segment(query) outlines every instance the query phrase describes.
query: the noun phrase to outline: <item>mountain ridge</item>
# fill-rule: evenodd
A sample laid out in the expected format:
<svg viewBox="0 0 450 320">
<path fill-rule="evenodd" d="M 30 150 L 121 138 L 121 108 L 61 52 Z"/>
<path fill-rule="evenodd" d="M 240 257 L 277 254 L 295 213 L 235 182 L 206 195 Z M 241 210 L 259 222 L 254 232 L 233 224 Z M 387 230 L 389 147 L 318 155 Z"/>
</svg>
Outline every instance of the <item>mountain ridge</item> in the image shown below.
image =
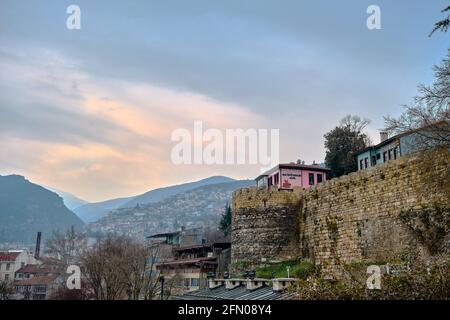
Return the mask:
<svg viewBox="0 0 450 320">
<path fill-rule="evenodd" d="M 138 204 L 143 204 L 154 203 L 181 192 L 183 192 L 194 189 L 198 187 L 203 186 L 220 183 L 232 182 L 237 180 L 224 176 L 211 176 L 206 178 L 191 182 L 162 187 L 150 190 L 139 195 L 128 197 L 112 199 L 94 203 L 89 203 L 74 209 L 74 211 L 84 222 L 89 223 L 94 222 L 105 216 L 112 210 L 120 208 L 127 208 L 136 206 Z"/>
<path fill-rule="evenodd" d="M 151 203 L 125 208 L 117 208 L 98 220 L 87 225 L 86 228 L 90 234 L 94 236 L 103 235 L 109 233 L 116 233 L 132 237 L 138 241 L 142 241 L 147 236 L 156 233 L 166 232 L 177 230 L 183 226 L 187 228 L 200 227 L 216 230 L 222 214 L 224 212 L 226 203 L 231 201 L 231 193 L 237 189 L 254 185 L 254 180 L 235 180 L 230 182 L 225 182 L 201 186 L 165 198 L 158 202 Z"/>
<path fill-rule="evenodd" d="M 0 242 L 30 244 L 34 243 L 37 231 L 41 231 L 43 236 L 43 240 L 51 236 L 51 233 L 56 230 L 64 231 L 72 226 L 80 230 L 84 224 L 75 214 L 65 206 L 62 198 L 58 194 L 28 180 L 24 176 L 13 174 L 15 175 L 0 176 Z"/>
</svg>

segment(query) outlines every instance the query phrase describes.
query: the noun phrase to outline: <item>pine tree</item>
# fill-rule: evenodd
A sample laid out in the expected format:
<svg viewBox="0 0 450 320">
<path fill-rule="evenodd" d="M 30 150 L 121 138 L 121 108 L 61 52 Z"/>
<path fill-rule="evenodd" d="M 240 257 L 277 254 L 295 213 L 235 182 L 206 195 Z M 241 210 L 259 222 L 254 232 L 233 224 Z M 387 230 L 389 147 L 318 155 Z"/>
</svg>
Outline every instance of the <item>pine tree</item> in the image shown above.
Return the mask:
<svg viewBox="0 0 450 320">
<path fill-rule="evenodd" d="M 227 202 L 224 213 L 222 216 L 219 227 L 223 232 L 225 236 L 226 236 L 230 235 L 231 231 L 232 212 L 230 204 Z"/>
</svg>

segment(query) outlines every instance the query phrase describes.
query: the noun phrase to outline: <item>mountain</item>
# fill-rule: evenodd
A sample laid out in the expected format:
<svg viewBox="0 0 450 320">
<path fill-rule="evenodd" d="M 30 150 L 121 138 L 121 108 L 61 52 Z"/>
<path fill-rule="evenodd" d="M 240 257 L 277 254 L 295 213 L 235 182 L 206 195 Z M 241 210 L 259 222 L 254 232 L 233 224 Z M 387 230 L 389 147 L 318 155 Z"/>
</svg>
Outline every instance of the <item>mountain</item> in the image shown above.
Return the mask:
<svg viewBox="0 0 450 320">
<path fill-rule="evenodd" d="M 53 230 L 65 230 L 73 225 L 77 230 L 83 226 L 83 222 L 71 211 L 65 206 L 62 198 L 57 194 L 27 180 L 23 176 L 15 175 L 0 176 L 0 242 L 31 244 L 35 242 L 36 232 L 41 231 L 44 240 L 50 236 Z"/>
<path fill-rule="evenodd" d="M 214 184 L 231 182 L 236 180 L 228 177 L 220 176 L 214 176 L 207 178 L 194 182 L 177 185 L 155 189 L 135 197 L 120 207 L 133 207 L 139 204 L 145 204 L 157 202 L 162 200 L 170 196 L 174 195 L 178 193 L 188 191 L 200 187 Z"/>
<path fill-rule="evenodd" d="M 59 196 L 63 198 L 63 201 L 67 208 L 73 211 L 74 209 L 79 207 L 88 203 L 88 202 L 73 195 L 69 193 L 52 188 L 48 187 L 44 187 L 47 189 L 58 194 Z"/>
<path fill-rule="evenodd" d="M 115 199 L 99 202 L 93 203 L 89 203 L 76 208 L 73 210 L 80 219 L 87 223 L 89 222 L 93 222 L 99 219 L 105 215 L 112 210 L 118 208 L 132 199 L 134 197 L 130 197 L 126 198 L 121 198 Z"/>
<path fill-rule="evenodd" d="M 201 227 L 208 228 L 216 228 L 224 211 L 226 203 L 231 201 L 231 196 L 232 192 L 240 188 L 254 186 L 254 180 L 232 180 L 231 182 L 227 182 L 204 185 L 191 190 L 183 191 L 159 201 L 143 205 L 137 204 L 131 208 L 119 208 L 111 212 L 99 220 L 86 226 L 87 230 L 93 235 L 98 235 L 111 232 L 130 236 L 138 240 L 143 240 L 146 236 L 157 233 L 176 230 L 183 226 L 187 228 Z"/>
<path fill-rule="evenodd" d="M 137 196 L 110 200 L 96 203 L 90 203 L 74 209 L 74 211 L 84 222 L 95 222 L 112 210 L 120 208 L 130 208 L 134 207 L 138 204 L 144 204 L 155 203 L 173 195 L 200 187 L 214 184 L 232 182 L 237 180 L 228 177 L 220 176 L 214 176 L 194 182 L 165 187 L 152 190 Z"/>
</svg>

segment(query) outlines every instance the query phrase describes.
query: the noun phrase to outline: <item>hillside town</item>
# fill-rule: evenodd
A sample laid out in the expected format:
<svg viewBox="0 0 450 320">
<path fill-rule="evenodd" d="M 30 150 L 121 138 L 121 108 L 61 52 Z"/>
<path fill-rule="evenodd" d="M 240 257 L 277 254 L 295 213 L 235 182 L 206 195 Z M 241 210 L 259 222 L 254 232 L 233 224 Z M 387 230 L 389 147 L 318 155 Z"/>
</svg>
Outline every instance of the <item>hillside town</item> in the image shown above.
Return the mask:
<svg viewBox="0 0 450 320">
<path fill-rule="evenodd" d="M 22 250 L 8 250 L 0 253 L 0 269 L 1 293 L 4 299 L 44 300 L 74 298 L 67 286 L 70 274 L 66 272 L 70 263 L 84 264 L 87 269 L 97 256 L 112 250 L 123 250 L 124 263 L 141 262 L 139 269 L 130 269 L 131 274 L 124 275 L 124 288 L 118 290 L 111 298 L 115 299 L 126 296 L 141 299 L 238 299 L 298 299 L 299 295 L 288 290 L 296 284 L 297 279 L 289 276 L 290 265 L 283 269 L 274 272 L 268 277 L 253 263 L 243 268 L 244 260 L 236 260 L 238 250 L 249 250 L 239 235 L 241 226 L 235 216 L 234 226 L 227 211 L 231 214 L 231 206 L 223 204 L 233 203 L 234 209 L 238 209 L 236 202 L 238 198 L 230 196 L 238 190 L 255 189 L 272 194 L 274 190 L 292 195 L 301 190 L 314 190 L 323 184 L 336 183 L 331 169 L 315 164 L 307 165 L 300 161 L 280 164 L 255 178 L 251 184 L 247 181 L 211 185 L 180 193 L 160 202 L 128 208 L 117 209 L 95 223 L 91 223 L 87 232 L 77 234 L 73 227 L 66 234 L 56 233 L 45 244 L 45 254 L 41 253 L 41 231 L 37 235 L 34 251 Z M 360 150 L 353 154 L 358 172 L 363 172 L 382 165 L 420 154 L 429 143 L 431 133 L 437 130 L 448 130 L 448 122 L 439 122 L 387 138 L 383 131 L 380 135 L 380 143 Z M 87 271 L 80 280 L 77 298 L 100 298 L 103 293 L 95 290 L 88 285 L 90 277 L 95 276 Z M 259 263 L 275 270 L 280 261 L 290 261 L 290 257 L 280 259 L 279 252 L 276 256 L 264 258 Z M 142 272 L 144 282 L 137 284 L 133 282 L 134 272 Z M 264 199 L 264 208 L 281 205 Z M 273 236 L 273 246 L 286 242 Z M 222 226 L 227 223 L 231 225 L 232 234 L 230 243 L 229 230 Z M 253 240 L 255 248 L 261 245 L 256 234 Z M 301 275 L 294 264 L 292 270 L 294 275 Z M 268 214 L 267 221 L 275 227 L 275 220 L 271 222 Z M 421 143 L 423 136 L 427 137 L 426 144 Z M 437 139 L 432 149 L 439 148 Z M 289 236 L 286 230 L 281 237 Z M 309 261 L 305 256 L 302 261 Z"/>
<path fill-rule="evenodd" d="M 336 3 L 323 1 L 151 1 L 81 1 L 73 4 L 3 0 L 0 5 L 0 304 L 13 306 L 13 317 L 59 316 L 92 316 L 87 307 L 102 303 L 101 308 L 129 318 L 128 306 L 144 308 L 145 315 L 170 317 L 175 313 L 185 319 L 254 317 L 268 319 L 293 305 L 295 316 L 303 316 L 309 304 L 317 318 L 325 308 L 338 315 L 333 304 L 324 308 L 309 301 L 388 301 L 382 308 L 372 303 L 360 313 L 344 305 L 344 315 L 366 316 L 367 310 L 385 312 L 392 300 L 450 301 L 450 49 L 448 42 L 450 7 L 445 1 L 383 1 L 373 5 L 354 0 Z M 49 301 L 70 301 L 58 314 Z M 35 307 L 45 305 L 44 313 Z M 82 301 L 80 309 L 73 301 Z"/>
</svg>

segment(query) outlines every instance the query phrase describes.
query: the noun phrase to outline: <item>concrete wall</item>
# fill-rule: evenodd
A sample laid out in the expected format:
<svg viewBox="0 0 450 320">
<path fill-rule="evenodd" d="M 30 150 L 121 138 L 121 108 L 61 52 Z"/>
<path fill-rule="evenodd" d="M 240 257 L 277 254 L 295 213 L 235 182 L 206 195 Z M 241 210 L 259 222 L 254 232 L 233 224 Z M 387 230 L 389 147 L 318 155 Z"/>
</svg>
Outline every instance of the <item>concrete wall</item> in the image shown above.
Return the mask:
<svg viewBox="0 0 450 320">
<path fill-rule="evenodd" d="M 412 247 L 418 246 L 398 217 L 401 209 L 414 208 L 433 201 L 449 201 L 435 189 L 424 193 L 426 176 L 430 174 L 419 167 L 420 158 L 409 156 L 376 167 L 331 180 L 307 190 L 297 189 L 292 192 L 249 188 L 236 191 L 233 195 L 232 254 L 232 264 L 236 268 L 243 264 L 255 265 L 267 260 L 284 260 L 296 257 L 311 257 L 327 273 L 339 273 L 340 265 L 364 260 L 369 261 L 382 261 Z M 434 168 L 438 172 L 446 173 L 450 165 L 450 156 L 447 152 L 436 158 Z"/>
</svg>

